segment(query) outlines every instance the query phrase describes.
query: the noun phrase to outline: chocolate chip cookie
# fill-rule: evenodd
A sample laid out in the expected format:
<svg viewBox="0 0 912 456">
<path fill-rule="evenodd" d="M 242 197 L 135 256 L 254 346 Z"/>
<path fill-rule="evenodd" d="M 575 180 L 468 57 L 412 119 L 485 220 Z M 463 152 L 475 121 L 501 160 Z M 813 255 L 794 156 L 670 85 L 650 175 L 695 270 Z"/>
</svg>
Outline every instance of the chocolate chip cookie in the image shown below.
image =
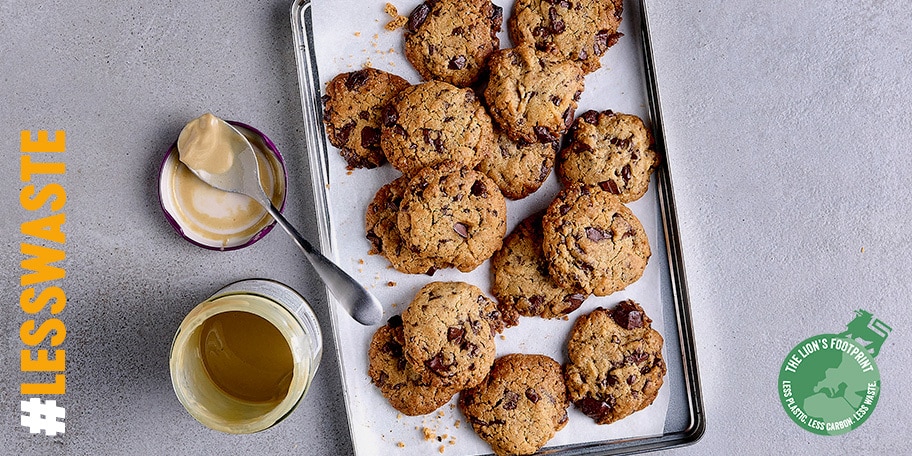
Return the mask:
<svg viewBox="0 0 912 456">
<path fill-rule="evenodd" d="M 530 216 L 521 222 L 505 239 L 503 247 L 494 254 L 491 261 L 493 275 L 492 286 L 492 294 L 498 299 L 498 307 L 507 325 L 518 325 L 518 316 L 538 316 L 544 318 L 557 318 L 566 315 L 580 307 L 588 296 L 577 290 L 564 288 L 557 285 L 551 278 L 542 247 L 543 237 L 541 221 L 542 212 Z"/>
<path fill-rule="evenodd" d="M 397 223 L 403 242 L 412 250 L 433 261 L 437 269 L 453 267 L 465 272 L 475 269 L 501 247 L 506 228 L 506 202 L 500 191 L 493 181 L 482 173 L 455 162 L 444 162 L 435 166 L 424 168 L 411 178 L 400 203 Z"/>
<path fill-rule="evenodd" d="M 323 98 L 324 111 L 323 118 L 330 143 L 339 149 L 342 156 L 351 168 L 375 168 L 386 161 L 380 146 L 381 132 L 381 109 L 399 92 L 410 85 L 406 80 L 396 75 L 372 68 L 367 68 L 359 71 L 339 74 L 328 83 Z"/>
<path fill-rule="evenodd" d="M 368 206 L 365 218 L 367 232 L 366 236 L 371 243 L 372 247 L 369 254 L 379 254 L 386 258 L 396 270 L 409 274 L 425 274 L 432 275 L 436 270 L 433 259 L 426 258 L 411 249 L 403 243 L 397 223 L 398 219 L 399 207 L 410 179 L 406 176 L 400 176 L 393 181 L 381 187 L 376 193 L 373 199 Z"/>
<path fill-rule="evenodd" d="M 652 404 L 658 393 L 667 370 L 662 355 L 663 337 L 651 327 L 651 322 L 639 304 L 629 300 L 621 303 L 612 310 L 598 308 L 589 314 L 579 317 L 572 328 L 567 345 L 569 360 L 564 367 L 564 374 L 570 401 L 581 411 L 600 424 L 610 424 Z"/>
<path fill-rule="evenodd" d="M 476 82 L 485 67 L 486 61 L 491 52 L 499 48 L 500 43 L 497 34 L 501 29 L 503 16 L 501 8 L 494 5 L 488 0 L 434 0 L 422 3 L 413 10 L 407 23 L 405 38 L 405 56 L 425 80 L 441 80 L 460 87 L 468 87 Z"/>
<path fill-rule="evenodd" d="M 583 71 L 589 73 L 596 70 L 601 66 L 600 59 L 609 47 L 613 46 L 623 34 L 617 31 L 622 19 L 623 0 L 516 0 L 508 26 L 511 40 L 515 43 L 533 43 L 538 49 L 555 53 L 580 64 Z"/>
<path fill-rule="evenodd" d="M 561 151 L 560 157 L 559 174 L 566 187 L 578 184 L 591 185 L 598 185 L 603 189 L 618 196 L 621 202 L 627 203 L 641 198 L 647 190 L 650 177 L 658 162 L 658 156 L 653 148 L 654 144 L 653 136 L 640 118 L 634 115 L 618 113 L 609 110 L 600 112 L 591 110 L 577 117 L 571 129 L 569 145 Z"/>
<path fill-rule="evenodd" d="M 505 197 L 514 200 L 521 199 L 538 190 L 551 172 L 559 145 L 557 141 L 548 143 L 530 143 L 513 141 L 499 129 L 495 128 L 495 134 L 497 138 L 497 145 L 492 153 L 480 162 L 477 169 L 489 176 L 498 186 Z"/>
<path fill-rule="evenodd" d="M 494 149 L 494 134 L 490 117 L 471 89 L 457 87 L 441 81 L 429 81 L 405 89 L 399 93 L 383 112 L 383 125 L 381 135 L 381 146 L 392 166 L 405 174 L 413 174 L 423 167 L 437 164 L 446 160 L 456 161 L 472 168 Z"/>
<path fill-rule="evenodd" d="M 459 400 L 459 407 L 478 435 L 490 444 L 496 455 L 531 455 L 545 445 L 568 421 L 567 408 L 568 402 L 560 364 L 545 355 L 519 354 L 508 354 L 496 360 L 488 376 L 478 386 L 461 392 Z"/>
<path fill-rule="evenodd" d="M 477 385 L 488 373 L 496 355 L 494 335 L 504 328 L 495 304 L 476 286 L 461 282 L 432 282 L 421 288 L 402 315 L 404 335 L 404 353 L 410 363 L 424 367 L 435 376 L 460 390 Z"/>
<path fill-rule="evenodd" d="M 544 250 L 552 277 L 560 286 L 580 289 L 587 293 L 604 296 L 623 289 L 640 278 L 644 271 L 651 252 L 645 230 L 637 217 L 615 195 L 596 186 L 575 186 L 561 190 L 549 206 L 543 219 Z"/>
<path fill-rule="evenodd" d="M 424 415 L 432 412 L 448 402 L 459 391 L 439 377 L 429 374 L 424 366 L 409 363 L 404 355 L 403 348 L 404 338 L 401 316 L 395 316 L 385 325 L 378 328 L 372 338 L 368 352 L 369 362 L 368 374 L 372 382 L 395 409 L 409 416 Z"/>
<path fill-rule="evenodd" d="M 571 125 L 580 95 L 584 89 L 583 73 L 577 64 L 535 49 L 529 44 L 521 44 L 514 48 L 501 50 L 492 54 L 489 64 L 490 74 L 484 96 L 494 120 L 514 141 L 535 142 L 557 142 Z"/>
</svg>

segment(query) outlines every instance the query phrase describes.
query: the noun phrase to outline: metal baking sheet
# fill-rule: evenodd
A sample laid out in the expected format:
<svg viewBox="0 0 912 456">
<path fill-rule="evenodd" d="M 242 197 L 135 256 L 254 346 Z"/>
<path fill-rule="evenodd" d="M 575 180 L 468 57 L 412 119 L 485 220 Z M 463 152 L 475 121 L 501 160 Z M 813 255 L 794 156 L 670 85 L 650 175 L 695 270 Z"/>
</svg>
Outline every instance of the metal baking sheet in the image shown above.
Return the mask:
<svg viewBox="0 0 912 456">
<path fill-rule="evenodd" d="M 657 149 L 664 159 L 652 179 L 647 195 L 629 205 L 646 228 L 653 254 L 642 279 L 619 292 L 603 298 L 591 297 L 565 320 L 521 319 L 519 326 L 507 329 L 497 341 L 498 356 L 515 352 L 546 354 L 563 363 L 565 358 L 564 342 L 575 317 L 598 306 L 611 307 L 627 297 L 639 301 L 665 339 L 664 354 L 669 370 L 657 399 L 651 406 L 611 425 L 600 426 L 571 406 L 569 423 L 541 450 L 542 454 L 580 455 L 632 453 L 686 444 L 701 438 L 705 425 L 684 271 L 680 249 L 671 178 L 673 159 L 664 148 L 658 93 L 655 84 L 649 38 L 646 0 L 627 0 L 620 31 L 625 35 L 602 59 L 602 69 L 588 75 L 578 111 L 609 109 L 639 115 L 654 131 Z M 372 170 L 349 170 L 336 149 L 328 145 L 323 126 L 321 96 L 326 83 L 337 74 L 370 66 L 395 73 L 414 83 L 422 81 L 402 55 L 402 30 L 388 31 L 383 26 L 391 19 L 384 11 L 385 2 L 296 0 L 292 5 L 291 17 L 309 160 L 321 249 L 370 289 L 384 304 L 385 317 L 400 314 L 420 287 L 434 279 L 470 282 L 489 292 L 490 270 L 488 261 L 469 274 L 445 269 L 432 276 L 399 274 L 379 255 L 368 255 L 370 245 L 365 236 L 364 211 L 377 189 L 400 174 L 388 165 Z M 394 411 L 367 377 L 367 348 L 375 328 L 358 325 L 330 297 L 332 334 L 335 338 L 353 447 L 357 455 L 400 455 L 442 453 L 453 455 L 491 454 L 489 446 L 476 435 L 452 401 L 431 415 L 410 418 Z M 529 214 L 546 207 L 560 187 L 553 173 L 540 190 L 521 201 L 508 201 L 508 231 Z M 412 0 L 393 3 L 406 16 L 420 1 Z M 512 4 L 494 1 L 504 9 L 504 30 Z M 501 47 L 511 46 L 505 32 L 501 33 Z"/>
</svg>

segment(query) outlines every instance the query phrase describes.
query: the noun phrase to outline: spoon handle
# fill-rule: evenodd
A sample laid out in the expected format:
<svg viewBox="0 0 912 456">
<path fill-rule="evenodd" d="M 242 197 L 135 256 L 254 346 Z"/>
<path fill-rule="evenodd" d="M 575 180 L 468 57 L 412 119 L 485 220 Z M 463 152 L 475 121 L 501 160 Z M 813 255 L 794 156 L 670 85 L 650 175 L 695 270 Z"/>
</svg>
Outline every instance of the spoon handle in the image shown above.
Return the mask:
<svg viewBox="0 0 912 456">
<path fill-rule="evenodd" d="M 285 218 L 272 204 L 264 204 L 268 211 L 282 228 L 289 233 L 295 242 L 301 249 L 334 297 L 348 312 L 355 320 L 364 325 L 374 325 L 380 322 L 382 318 L 382 307 L 377 299 L 359 283 L 337 265 L 314 248 Z"/>
</svg>

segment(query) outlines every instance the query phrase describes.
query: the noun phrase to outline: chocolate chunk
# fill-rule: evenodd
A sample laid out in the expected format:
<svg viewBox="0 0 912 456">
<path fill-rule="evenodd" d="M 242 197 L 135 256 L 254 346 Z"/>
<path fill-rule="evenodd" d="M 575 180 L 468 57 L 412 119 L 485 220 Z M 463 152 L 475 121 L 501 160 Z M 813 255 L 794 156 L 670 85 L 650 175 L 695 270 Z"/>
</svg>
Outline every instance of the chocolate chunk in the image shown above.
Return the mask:
<svg viewBox="0 0 912 456">
<path fill-rule="evenodd" d="M 586 227 L 585 230 L 588 239 L 593 240 L 591 241 L 597 242 L 601 241 L 605 239 L 610 239 L 611 237 L 610 233 L 607 232 L 598 228 L 592 227 Z"/>
<path fill-rule="evenodd" d="M 641 312 L 637 310 L 635 305 L 629 301 L 623 301 L 612 313 L 612 317 L 618 325 L 628 330 L 630 330 L 643 327 L 644 324 Z"/>
<path fill-rule="evenodd" d="M 379 130 L 375 128 L 371 127 L 364 127 L 361 131 L 361 146 L 365 148 L 375 148 L 379 147 L 381 134 Z"/>
<path fill-rule="evenodd" d="M 447 375 L 448 367 L 444 364 L 443 357 L 442 353 L 437 353 L 434 357 L 428 360 L 424 363 L 427 368 L 433 372 L 439 375 L 443 376 Z"/>
<path fill-rule="evenodd" d="M 550 27 L 553 34 L 557 35 L 563 33 L 565 30 L 565 25 L 560 14 L 558 14 L 555 7 L 549 7 L 549 19 L 551 23 Z"/>
<path fill-rule="evenodd" d="M 621 192 L 616 183 L 612 180 L 608 180 L 599 183 L 599 186 L 604 190 L 615 195 L 620 195 Z"/>
<path fill-rule="evenodd" d="M 360 70 L 351 73 L 348 75 L 344 84 L 347 89 L 351 91 L 355 90 L 363 85 L 367 81 L 369 76 L 367 70 Z"/>
<path fill-rule="evenodd" d="M 459 56 L 454 57 L 449 61 L 448 68 L 452 70 L 460 70 L 465 68 L 467 62 L 466 57 L 462 55 L 457 55 Z"/>
<path fill-rule="evenodd" d="M 578 117 L 588 123 L 595 125 L 598 121 L 598 117 L 599 113 L 594 110 L 589 110 Z"/>
<path fill-rule="evenodd" d="M 418 30 L 425 21 L 430 11 L 430 6 L 426 3 L 422 3 L 415 8 L 411 13 L 408 20 L 407 24 L 407 28 L 410 32 L 414 33 L 418 31 Z"/>
<path fill-rule="evenodd" d="M 493 26 L 496 31 L 500 30 L 503 19 L 503 9 L 499 6 L 492 3 L 492 12 L 491 19 L 493 23 Z"/>
<path fill-rule="evenodd" d="M 450 342 L 454 342 L 458 344 L 462 343 L 465 332 L 464 328 L 458 327 L 449 327 L 447 333 L 447 340 Z"/>
<path fill-rule="evenodd" d="M 587 297 L 579 293 L 575 293 L 565 297 L 564 300 L 565 303 L 569 304 L 566 311 L 568 313 L 579 308 L 586 298 Z"/>
<path fill-rule="evenodd" d="M 383 109 L 381 114 L 383 125 L 387 127 L 391 127 L 398 122 L 399 115 L 395 107 L 388 105 Z"/>
<path fill-rule="evenodd" d="M 390 327 L 395 328 L 400 327 L 403 325 L 403 321 L 401 315 L 394 315 L 387 320 L 387 323 Z"/>
<path fill-rule="evenodd" d="M 342 128 L 338 130 L 338 136 L 341 142 L 347 142 L 356 124 L 355 122 L 350 122 L 342 127 Z"/>
<path fill-rule="evenodd" d="M 526 398 L 534 404 L 537 403 L 540 398 L 537 392 L 532 388 L 528 388 L 525 392 L 525 394 Z"/>
<path fill-rule="evenodd" d="M 626 164 L 621 170 L 621 177 L 624 179 L 625 183 L 630 181 L 632 177 L 631 169 L 629 165 L 630 164 Z"/>
<path fill-rule="evenodd" d="M 547 127 L 541 126 L 534 126 L 533 130 L 539 142 L 551 142 L 557 139 Z"/>
<path fill-rule="evenodd" d="M 471 188 L 471 194 L 477 197 L 486 198 L 488 197 L 487 188 L 483 181 L 478 180 L 474 182 Z"/>
<path fill-rule="evenodd" d="M 575 402 L 575 405 L 586 415 L 598 421 L 602 420 L 606 416 L 612 411 L 614 401 L 614 397 L 609 396 L 611 404 L 607 401 L 603 401 L 590 397 L 586 397 Z"/>
<path fill-rule="evenodd" d="M 457 234 L 463 238 L 468 238 L 468 229 L 466 225 L 460 222 L 458 222 L 453 225 L 453 229 Z"/>
<path fill-rule="evenodd" d="M 516 409 L 519 399 L 520 401 L 520 396 L 516 393 L 509 390 L 505 390 L 504 397 L 502 405 L 505 410 L 512 410 Z"/>
</svg>

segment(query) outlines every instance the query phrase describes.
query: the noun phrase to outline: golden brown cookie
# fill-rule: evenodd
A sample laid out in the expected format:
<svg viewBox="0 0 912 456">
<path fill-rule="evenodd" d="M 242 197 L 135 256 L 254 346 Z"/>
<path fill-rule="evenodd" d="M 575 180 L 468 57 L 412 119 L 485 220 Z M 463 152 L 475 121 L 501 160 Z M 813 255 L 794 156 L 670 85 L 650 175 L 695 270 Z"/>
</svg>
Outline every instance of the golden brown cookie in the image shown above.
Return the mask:
<svg viewBox="0 0 912 456">
<path fill-rule="evenodd" d="M 663 337 L 651 327 L 651 321 L 638 303 L 629 300 L 620 303 L 613 309 L 597 308 L 589 314 L 580 316 L 574 324 L 567 344 L 568 358 L 564 371 L 570 401 L 581 411 L 600 424 L 612 423 L 648 406 L 655 400 L 667 369 L 662 356 Z"/>
<path fill-rule="evenodd" d="M 424 367 L 433 375 L 454 386 L 459 390 L 477 385 L 487 374 L 496 355 L 494 335 L 504 328 L 495 304 L 476 286 L 461 282 L 432 282 L 421 288 L 402 315 L 404 335 L 404 353 L 410 363 Z"/>
<path fill-rule="evenodd" d="M 459 162 L 471 168 L 476 166 L 494 148 L 494 134 L 490 117 L 471 89 L 463 89 L 441 81 L 429 81 L 408 88 L 400 92 L 383 112 L 383 125 L 381 135 L 381 146 L 391 165 L 406 175 L 413 174 L 423 167 L 435 165 L 447 160 Z"/>
<path fill-rule="evenodd" d="M 502 25 L 502 9 L 493 4 L 488 0 L 435 0 L 422 3 L 415 8 L 409 16 L 405 37 L 405 56 L 425 80 L 441 80 L 460 87 L 467 87 L 475 83 L 484 69 L 488 56 L 501 45 L 497 35 Z"/>
<path fill-rule="evenodd" d="M 565 186 L 582 185 L 598 185 L 603 189 L 618 196 L 621 202 L 627 203 L 641 198 L 647 192 L 650 177 L 660 159 L 653 148 L 654 144 L 653 136 L 638 116 L 618 113 L 609 110 L 600 112 L 591 110 L 577 117 L 571 129 L 569 144 L 561 152 L 560 157 L 559 174 Z"/>
<path fill-rule="evenodd" d="M 614 195 L 596 186 L 576 186 L 562 190 L 550 204 L 543 219 L 544 251 L 549 264 L 549 271 L 556 282 L 565 287 L 577 287 L 587 293 L 604 296 L 623 289 L 641 277 L 651 254 L 649 243 L 644 229 L 638 218 Z"/>
<path fill-rule="evenodd" d="M 475 387 L 461 392 L 459 400 L 459 407 L 478 435 L 490 444 L 496 455 L 531 455 L 545 445 L 568 421 L 567 409 L 568 402 L 560 364 L 545 355 L 519 354 L 509 354 L 497 359 L 485 380 Z"/>
<path fill-rule="evenodd" d="M 622 19 L 623 4 L 622 0 L 515 0 L 509 24 L 509 34 L 513 43 L 532 43 L 540 50 L 556 53 L 564 58 L 578 63 L 586 74 L 596 70 L 601 66 L 600 59 L 609 47 L 613 46 L 622 35 L 617 31 Z"/>
<path fill-rule="evenodd" d="M 367 208 L 365 219 L 367 233 L 366 236 L 371 243 L 372 247 L 369 254 L 379 254 L 387 258 L 395 269 L 401 272 L 409 274 L 422 274 L 433 275 L 436 270 L 435 263 L 432 259 L 424 257 L 403 243 L 397 223 L 400 204 L 410 179 L 405 176 L 400 176 L 393 181 L 381 187 L 377 192 Z"/>
<path fill-rule="evenodd" d="M 489 176 L 498 186 L 505 197 L 514 200 L 522 199 L 538 190 L 550 174 L 553 166 L 559 142 L 543 143 L 530 143 L 513 141 L 501 130 L 495 128 L 495 133 L 497 137 L 497 145 L 492 153 L 480 162 L 477 169 Z"/>
<path fill-rule="evenodd" d="M 506 202 L 497 186 L 485 174 L 454 162 L 445 162 L 438 165 L 424 168 L 411 178 L 400 203 L 397 223 L 403 242 L 413 251 L 425 258 L 430 258 L 438 269 L 453 267 L 465 272 L 475 269 L 501 247 L 506 228 Z"/>
<path fill-rule="evenodd" d="M 492 286 L 492 294 L 498 299 L 498 306 L 505 322 L 510 326 L 518 324 L 518 316 L 538 316 L 544 318 L 557 318 L 566 315 L 580 307 L 587 297 L 581 291 L 558 286 L 551 278 L 542 247 L 543 237 L 541 221 L 543 213 L 536 213 L 523 220 L 506 238 L 502 248 L 493 255 L 491 262 L 493 275 Z"/>
<path fill-rule="evenodd" d="M 531 44 L 521 44 L 514 48 L 497 51 L 491 56 L 489 64 L 490 72 L 489 80 L 484 92 L 484 96 L 494 120 L 514 141 L 535 142 L 558 142 L 572 123 L 579 98 L 584 88 L 583 73 L 577 64 L 544 52 L 535 50 Z"/>
<path fill-rule="evenodd" d="M 440 377 L 428 374 L 424 366 L 409 363 L 403 353 L 404 339 L 401 316 L 394 316 L 386 325 L 379 327 L 372 338 L 368 353 L 369 363 L 368 374 L 372 382 L 395 409 L 409 416 L 422 415 L 430 413 L 448 402 L 459 391 Z"/>
<path fill-rule="evenodd" d="M 406 80 L 396 75 L 372 68 L 367 68 L 358 71 L 339 74 L 328 83 L 323 97 L 324 111 L 323 118 L 329 142 L 338 149 L 351 168 L 375 168 L 386 161 L 380 146 L 382 108 L 400 91 L 410 85 Z"/>
</svg>

